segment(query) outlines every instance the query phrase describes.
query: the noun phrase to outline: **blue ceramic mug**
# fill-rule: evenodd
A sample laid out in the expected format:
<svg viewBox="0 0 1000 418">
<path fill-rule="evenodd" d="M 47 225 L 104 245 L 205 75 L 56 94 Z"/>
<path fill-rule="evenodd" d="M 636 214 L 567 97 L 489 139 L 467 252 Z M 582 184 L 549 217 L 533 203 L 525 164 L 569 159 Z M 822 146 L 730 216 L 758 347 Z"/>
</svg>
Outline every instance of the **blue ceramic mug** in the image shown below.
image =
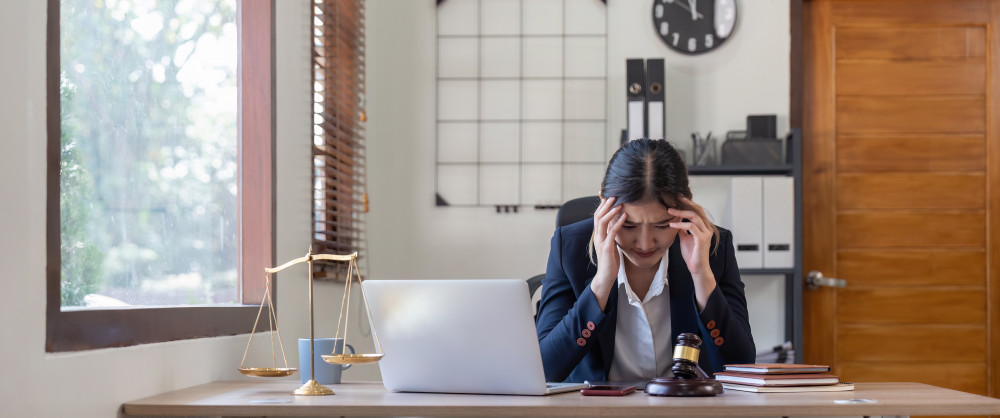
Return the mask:
<svg viewBox="0 0 1000 418">
<path fill-rule="evenodd" d="M 316 367 L 315 376 L 315 380 L 321 384 L 339 384 L 341 381 L 342 371 L 347 369 L 351 366 L 350 364 L 344 365 L 327 363 L 322 357 L 324 355 L 337 354 L 344 354 L 344 338 L 314 338 L 314 362 Z M 310 378 L 311 365 L 309 359 L 309 338 L 301 338 L 298 340 L 299 356 L 299 369 L 300 379 L 302 383 L 306 383 Z M 355 350 L 350 344 L 346 344 L 350 354 L 354 354 Z"/>
</svg>

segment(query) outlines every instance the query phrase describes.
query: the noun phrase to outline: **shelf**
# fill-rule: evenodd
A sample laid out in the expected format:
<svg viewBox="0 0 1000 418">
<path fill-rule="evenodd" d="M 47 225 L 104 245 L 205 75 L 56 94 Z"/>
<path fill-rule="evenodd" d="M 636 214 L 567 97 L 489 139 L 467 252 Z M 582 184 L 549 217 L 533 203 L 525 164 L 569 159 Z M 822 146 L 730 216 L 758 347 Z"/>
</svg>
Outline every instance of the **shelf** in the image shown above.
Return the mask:
<svg viewBox="0 0 1000 418">
<path fill-rule="evenodd" d="M 757 166 L 733 165 L 694 166 L 688 166 L 688 171 L 689 175 L 794 175 L 794 167 L 790 164 L 783 164 L 779 165 Z"/>
</svg>

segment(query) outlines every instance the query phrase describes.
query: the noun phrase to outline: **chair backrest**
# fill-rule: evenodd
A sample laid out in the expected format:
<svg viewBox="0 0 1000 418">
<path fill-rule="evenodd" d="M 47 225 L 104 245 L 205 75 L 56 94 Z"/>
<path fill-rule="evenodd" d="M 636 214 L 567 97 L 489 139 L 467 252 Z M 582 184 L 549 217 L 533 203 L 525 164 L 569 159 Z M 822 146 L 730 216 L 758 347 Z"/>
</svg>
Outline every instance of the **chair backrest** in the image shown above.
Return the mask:
<svg viewBox="0 0 1000 418">
<path fill-rule="evenodd" d="M 599 196 L 587 196 L 570 200 L 563 204 L 556 213 L 556 226 L 559 227 L 581 221 L 592 217 L 600 203 Z M 545 274 L 540 274 L 527 279 L 528 286 L 534 314 L 536 318 L 541 297 L 541 281 Z"/>
<path fill-rule="evenodd" d="M 543 274 L 536 275 L 526 280 L 529 291 L 529 297 L 531 301 L 531 305 L 533 310 L 533 315 L 536 319 L 541 298 L 541 292 L 542 280 L 545 276 L 544 272 Z"/>
<path fill-rule="evenodd" d="M 595 211 L 600 204 L 600 199 L 597 195 L 577 198 L 565 202 L 559 209 L 556 216 L 556 226 L 559 227 L 571 224 L 588 218 L 592 218 Z"/>
</svg>

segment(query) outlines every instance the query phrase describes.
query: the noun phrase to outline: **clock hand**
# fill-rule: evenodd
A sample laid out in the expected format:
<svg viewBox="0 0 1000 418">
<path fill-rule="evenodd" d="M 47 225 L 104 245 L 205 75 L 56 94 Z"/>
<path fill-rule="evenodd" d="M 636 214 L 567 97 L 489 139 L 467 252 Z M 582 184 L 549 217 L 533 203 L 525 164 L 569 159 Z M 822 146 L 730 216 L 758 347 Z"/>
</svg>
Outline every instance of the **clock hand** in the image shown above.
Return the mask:
<svg viewBox="0 0 1000 418">
<path fill-rule="evenodd" d="M 692 17 L 697 16 L 697 18 L 704 18 L 704 16 L 695 10 L 694 11 L 686 5 L 681 2 L 677 1 L 675 2 L 673 2 L 673 3 L 690 12 L 692 12 Z"/>
<path fill-rule="evenodd" d="M 692 17 L 692 21 L 697 20 L 699 15 L 700 15 L 697 11 L 697 9 L 696 4 L 697 0 L 688 0 L 689 6 L 690 6 L 690 10 Z"/>
</svg>

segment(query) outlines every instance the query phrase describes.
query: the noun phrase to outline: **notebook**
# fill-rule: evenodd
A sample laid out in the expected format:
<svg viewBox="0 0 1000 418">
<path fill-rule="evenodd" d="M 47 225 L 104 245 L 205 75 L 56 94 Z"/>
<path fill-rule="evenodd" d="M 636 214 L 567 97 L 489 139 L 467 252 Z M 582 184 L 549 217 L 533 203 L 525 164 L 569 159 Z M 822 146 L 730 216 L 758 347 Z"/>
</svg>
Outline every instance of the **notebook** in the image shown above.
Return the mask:
<svg viewBox="0 0 1000 418">
<path fill-rule="evenodd" d="M 590 385 L 579 383 L 549 383 L 545 381 L 539 346 L 526 282 L 518 279 L 478 279 L 474 280 L 366 280 L 363 284 L 371 313 L 371 321 L 377 332 L 385 355 L 379 363 L 383 384 L 390 391 L 527 395 L 543 395 L 582 389 Z"/>
<path fill-rule="evenodd" d="M 722 383 L 723 388 L 727 390 L 733 390 L 760 393 L 787 393 L 831 391 L 850 391 L 854 390 L 854 384 L 842 382 L 837 384 L 827 385 L 795 386 L 758 386 L 727 383 Z"/>
<path fill-rule="evenodd" d="M 750 373 L 757 374 L 781 374 L 818 373 L 829 372 L 829 366 L 823 365 L 799 364 L 775 363 L 760 363 L 756 364 L 726 364 L 724 369 L 728 372 Z"/>
<path fill-rule="evenodd" d="M 839 379 L 836 375 L 816 373 L 790 374 L 759 374 L 727 372 L 719 372 L 715 374 L 715 379 L 720 382 L 760 386 L 790 386 L 813 385 L 830 385 L 839 383 Z"/>
</svg>

